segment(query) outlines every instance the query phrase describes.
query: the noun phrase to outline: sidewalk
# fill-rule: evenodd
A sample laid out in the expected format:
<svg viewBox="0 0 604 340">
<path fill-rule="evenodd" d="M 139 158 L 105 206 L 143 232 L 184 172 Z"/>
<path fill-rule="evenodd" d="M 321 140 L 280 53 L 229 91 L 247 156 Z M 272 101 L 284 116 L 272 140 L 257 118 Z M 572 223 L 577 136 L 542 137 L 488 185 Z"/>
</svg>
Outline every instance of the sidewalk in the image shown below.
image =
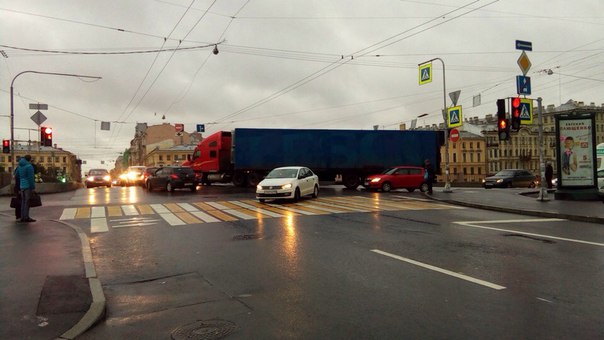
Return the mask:
<svg viewBox="0 0 604 340">
<path fill-rule="evenodd" d="M 549 218 L 560 218 L 569 220 L 604 224 L 604 205 L 602 201 L 585 201 L 555 200 L 553 191 L 549 192 L 549 201 L 543 201 L 537 200 L 539 191 L 535 189 L 498 189 L 470 188 L 457 188 L 453 187 L 451 193 L 444 193 L 442 187 L 434 187 L 434 193 L 430 198 L 454 204 L 477 208 L 533 216 Z"/>
<path fill-rule="evenodd" d="M 0 339 L 38 339 L 73 338 L 92 325 L 94 321 L 90 320 L 95 292 L 88 278 L 89 267 L 83 254 L 84 249 L 80 233 L 69 226 L 55 221 L 40 220 L 32 223 L 17 223 L 14 217 L 5 213 L 0 213 L 0 268 L 0 318 L 1 322 Z"/>
</svg>

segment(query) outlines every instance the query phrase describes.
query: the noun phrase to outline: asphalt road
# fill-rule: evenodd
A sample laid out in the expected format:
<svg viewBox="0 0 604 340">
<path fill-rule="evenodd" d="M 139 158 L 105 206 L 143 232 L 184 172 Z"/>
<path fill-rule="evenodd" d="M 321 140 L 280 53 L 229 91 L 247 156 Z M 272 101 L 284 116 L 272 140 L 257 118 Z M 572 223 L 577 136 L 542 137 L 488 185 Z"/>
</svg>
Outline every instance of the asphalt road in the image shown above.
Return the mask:
<svg viewBox="0 0 604 340">
<path fill-rule="evenodd" d="M 412 338 L 447 339 L 489 338 L 497 339 L 580 338 L 601 338 L 604 334 L 604 291 L 604 229 L 600 225 L 530 217 L 458 207 L 427 200 L 419 193 L 384 193 L 323 189 L 318 200 L 306 199 L 298 205 L 257 206 L 252 203 L 253 192 L 234 187 L 202 187 L 198 192 L 148 193 L 138 187 L 84 189 L 54 196 L 53 202 L 36 211 L 36 218 L 59 219 L 76 225 L 89 234 L 96 269 L 108 301 L 106 320 L 79 338 L 84 339 L 128 338 L 176 338 L 183 334 L 195 334 L 202 340 L 228 334 L 231 339 L 268 338 L 368 338 L 391 339 Z"/>
</svg>

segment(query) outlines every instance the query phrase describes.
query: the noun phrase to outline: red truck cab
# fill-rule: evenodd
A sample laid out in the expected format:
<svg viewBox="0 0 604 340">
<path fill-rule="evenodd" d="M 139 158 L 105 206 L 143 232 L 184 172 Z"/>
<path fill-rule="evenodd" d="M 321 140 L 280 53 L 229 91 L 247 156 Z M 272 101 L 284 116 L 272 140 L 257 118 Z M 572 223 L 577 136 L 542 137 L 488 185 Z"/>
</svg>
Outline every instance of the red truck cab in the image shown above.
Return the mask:
<svg viewBox="0 0 604 340">
<path fill-rule="evenodd" d="M 230 181 L 230 174 L 232 169 L 231 158 L 232 133 L 228 131 L 219 131 L 203 139 L 196 147 L 190 158 L 182 164 L 185 166 L 190 166 L 196 173 L 200 175 L 202 184 L 208 184 L 211 182 L 226 182 Z"/>
</svg>

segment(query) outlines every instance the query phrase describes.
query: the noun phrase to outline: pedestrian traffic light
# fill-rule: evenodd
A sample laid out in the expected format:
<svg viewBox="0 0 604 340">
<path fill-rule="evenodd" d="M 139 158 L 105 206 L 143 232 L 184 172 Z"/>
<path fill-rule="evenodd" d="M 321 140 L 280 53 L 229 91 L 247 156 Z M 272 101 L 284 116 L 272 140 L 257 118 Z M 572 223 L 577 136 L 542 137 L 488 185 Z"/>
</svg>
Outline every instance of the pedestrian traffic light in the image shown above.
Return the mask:
<svg viewBox="0 0 604 340">
<path fill-rule="evenodd" d="M 2 152 L 5 153 L 10 153 L 10 140 L 3 140 L 2 145 Z"/>
<path fill-rule="evenodd" d="M 521 121 L 520 119 L 521 103 L 520 97 L 516 97 L 511 99 L 511 127 L 514 131 L 518 131 L 520 129 Z"/>
<path fill-rule="evenodd" d="M 41 127 L 41 145 L 44 146 L 52 146 L 52 128 L 48 127 Z"/>
<path fill-rule="evenodd" d="M 499 140 L 508 140 L 510 136 L 509 133 L 509 128 L 508 121 L 506 117 L 505 106 L 505 99 L 497 99 L 497 123 Z"/>
</svg>

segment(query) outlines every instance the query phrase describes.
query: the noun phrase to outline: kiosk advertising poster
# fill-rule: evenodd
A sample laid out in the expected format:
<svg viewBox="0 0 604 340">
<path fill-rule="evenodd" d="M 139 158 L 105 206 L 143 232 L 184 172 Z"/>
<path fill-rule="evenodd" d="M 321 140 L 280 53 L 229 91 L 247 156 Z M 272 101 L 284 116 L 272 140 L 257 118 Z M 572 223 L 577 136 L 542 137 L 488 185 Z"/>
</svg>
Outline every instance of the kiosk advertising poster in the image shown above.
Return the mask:
<svg viewBox="0 0 604 340">
<path fill-rule="evenodd" d="M 558 157 L 558 169 L 559 183 L 561 187 L 594 187 L 596 175 L 595 159 L 595 138 L 594 131 L 595 123 L 593 114 L 587 113 L 583 114 L 578 114 L 560 115 L 556 117 L 557 135 L 559 140 L 557 153 Z"/>
</svg>

